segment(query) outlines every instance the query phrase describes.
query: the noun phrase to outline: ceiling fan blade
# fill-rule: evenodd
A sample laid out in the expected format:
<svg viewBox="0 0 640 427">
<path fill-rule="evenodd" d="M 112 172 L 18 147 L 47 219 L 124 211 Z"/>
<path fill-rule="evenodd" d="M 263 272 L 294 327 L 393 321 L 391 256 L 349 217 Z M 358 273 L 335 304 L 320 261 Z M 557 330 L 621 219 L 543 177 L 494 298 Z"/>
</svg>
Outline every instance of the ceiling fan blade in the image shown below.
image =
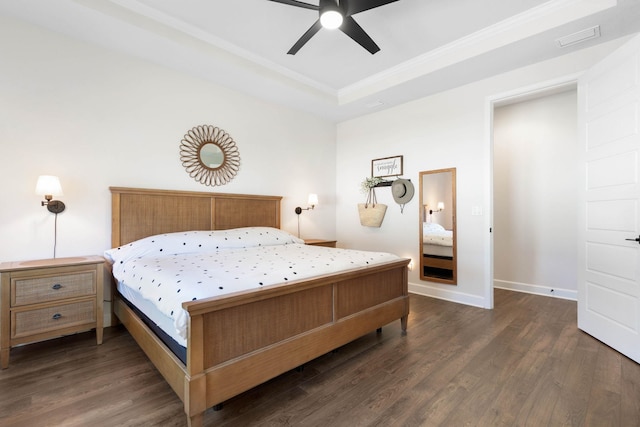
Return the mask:
<svg viewBox="0 0 640 427">
<path fill-rule="evenodd" d="M 295 0 L 267 0 L 274 2 L 288 5 L 293 6 L 309 9 L 318 11 L 319 7 L 318 6 L 302 2 Z"/>
<path fill-rule="evenodd" d="M 362 12 L 367 10 L 375 8 L 391 3 L 398 1 L 398 0 L 344 0 L 340 3 L 346 3 L 345 8 L 347 16 Z"/>
<path fill-rule="evenodd" d="M 315 35 L 322 27 L 319 18 L 300 38 L 292 47 L 287 53 L 293 55 L 295 55 L 301 47 L 309 41 L 313 35 Z"/>
<path fill-rule="evenodd" d="M 343 32 L 367 50 L 373 55 L 381 49 L 377 45 L 351 16 L 344 17 L 343 23 L 340 28 Z"/>
</svg>

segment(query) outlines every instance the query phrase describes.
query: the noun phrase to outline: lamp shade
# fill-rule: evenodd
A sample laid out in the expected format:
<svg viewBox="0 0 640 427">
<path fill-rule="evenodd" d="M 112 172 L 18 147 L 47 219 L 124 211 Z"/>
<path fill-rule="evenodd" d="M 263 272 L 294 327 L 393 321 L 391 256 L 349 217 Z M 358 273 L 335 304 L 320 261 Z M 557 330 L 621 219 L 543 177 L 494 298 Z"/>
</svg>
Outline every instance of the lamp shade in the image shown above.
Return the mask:
<svg viewBox="0 0 640 427">
<path fill-rule="evenodd" d="M 62 188 L 58 176 L 43 175 L 38 177 L 35 192 L 38 195 L 63 196 Z"/>
<path fill-rule="evenodd" d="M 308 197 L 308 204 L 312 206 L 318 205 L 318 198 L 317 194 L 310 193 Z"/>
<path fill-rule="evenodd" d="M 439 211 L 444 210 L 445 206 L 444 207 L 444 202 L 438 202 L 437 204 L 437 208 Z"/>
</svg>

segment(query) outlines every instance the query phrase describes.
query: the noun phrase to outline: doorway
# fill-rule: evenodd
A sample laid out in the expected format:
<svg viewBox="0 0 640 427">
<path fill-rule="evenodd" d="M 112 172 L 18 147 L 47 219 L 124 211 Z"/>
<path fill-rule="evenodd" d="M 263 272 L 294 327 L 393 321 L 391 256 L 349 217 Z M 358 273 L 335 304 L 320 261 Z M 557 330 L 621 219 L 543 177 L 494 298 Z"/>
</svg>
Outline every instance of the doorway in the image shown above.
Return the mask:
<svg viewBox="0 0 640 427">
<path fill-rule="evenodd" d="M 488 298 L 493 308 L 493 289 L 498 288 L 577 300 L 577 287 L 576 261 L 577 257 L 577 223 L 578 205 L 576 195 L 579 178 L 576 154 L 578 140 L 577 123 L 577 92 L 576 77 L 572 76 L 563 80 L 540 85 L 493 98 L 490 102 L 491 152 L 491 215 L 490 286 Z"/>
</svg>

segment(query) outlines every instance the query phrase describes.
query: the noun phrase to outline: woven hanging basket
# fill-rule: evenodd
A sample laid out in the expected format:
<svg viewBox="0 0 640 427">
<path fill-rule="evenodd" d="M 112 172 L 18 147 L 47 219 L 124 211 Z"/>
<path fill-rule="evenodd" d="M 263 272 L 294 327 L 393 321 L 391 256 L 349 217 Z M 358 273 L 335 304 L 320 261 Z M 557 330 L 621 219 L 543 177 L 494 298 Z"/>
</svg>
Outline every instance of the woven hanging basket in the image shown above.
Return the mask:
<svg viewBox="0 0 640 427">
<path fill-rule="evenodd" d="M 377 203 L 375 192 L 373 188 L 371 188 L 367 198 L 366 203 L 358 204 L 358 211 L 361 225 L 369 227 L 380 227 L 383 221 L 387 209 L 387 205 Z"/>
</svg>

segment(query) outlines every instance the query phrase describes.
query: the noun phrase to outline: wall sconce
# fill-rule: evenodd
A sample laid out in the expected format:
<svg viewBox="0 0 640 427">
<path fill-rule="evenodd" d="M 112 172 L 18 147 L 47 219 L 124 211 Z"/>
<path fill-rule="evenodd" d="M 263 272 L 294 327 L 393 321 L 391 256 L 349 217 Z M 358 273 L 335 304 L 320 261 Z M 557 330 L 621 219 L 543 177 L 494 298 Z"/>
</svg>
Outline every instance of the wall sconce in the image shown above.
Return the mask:
<svg viewBox="0 0 640 427">
<path fill-rule="evenodd" d="M 444 202 L 438 202 L 437 205 L 437 209 L 435 210 L 430 210 L 429 213 L 432 214 L 435 212 L 440 212 L 444 210 L 445 206 L 444 207 Z"/>
<path fill-rule="evenodd" d="M 52 176 L 44 175 L 38 177 L 35 192 L 38 195 L 44 196 L 45 200 L 41 202 L 41 206 L 46 206 L 49 211 L 55 214 L 54 237 L 53 254 L 53 258 L 56 258 L 57 236 L 57 215 L 65 210 L 65 204 L 61 201 L 57 200 L 53 200 L 53 196 L 62 196 L 63 194 L 62 188 L 58 176 Z"/>
<path fill-rule="evenodd" d="M 295 208 L 295 212 L 298 216 L 299 215 L 301 214 L 303 210 L 313 210 L 318 203 L 318 198 L 317 194 L 309 194 L 308 199 L 308 205 L 310 205 L 306 208 L 297 207 Z"/>
<path fill-rule="evenodd" d="M 310 193 L 308 197 L 308 204 L 309 206 L 305 208 L 297 207 L 295 209 L 295 213 L 297 214 L 298 224 L 298 237 L 300 237 L 300 214 L 301 214 L 303 210 L 313 210 L 318 203 L 318 198 L 317 194 Z"/>
<path fill-rule="evenodd" d="M 49 211 L 55 214 L 62 213 L 65 209 L 65 204 L 61 201 L 57 200 L 53 200 L 53 196 L 62 196 L 63 194 L 62 188 L 58 177 L 56 176 L 43 175 L 38 177 L 35 194 L 44 196 L 45 200 L 41 202 L 41 206 L 46 206 Z"/>
</svg>

